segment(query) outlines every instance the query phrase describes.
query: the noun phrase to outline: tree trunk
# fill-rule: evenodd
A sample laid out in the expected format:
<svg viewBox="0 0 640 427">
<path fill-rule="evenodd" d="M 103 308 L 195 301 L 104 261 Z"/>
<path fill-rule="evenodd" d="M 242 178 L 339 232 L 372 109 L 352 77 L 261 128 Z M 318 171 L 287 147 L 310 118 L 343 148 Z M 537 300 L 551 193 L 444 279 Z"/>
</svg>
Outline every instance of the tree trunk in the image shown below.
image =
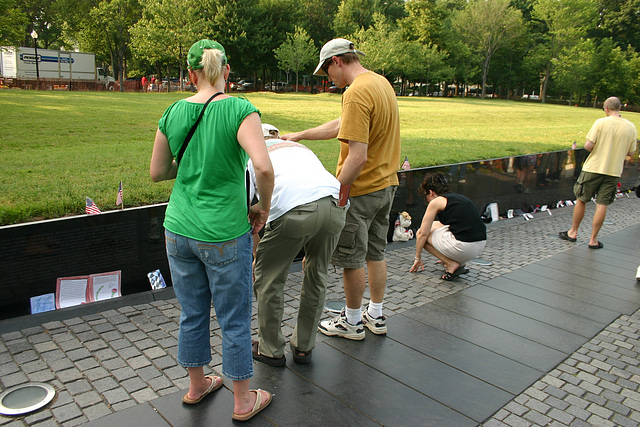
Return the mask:
<svg viewBox="0 0 640 427">
<path fill-rule="evenodd" d="M 124 92 L 124 52 L 121 50 L 119 50 L 118 55 L 118 66 L 119 68 L 118 73 L 120 85 L 120 92 Z"/>
<path fill-rule="evenodd" d="M 167 65 L 167 90 L 168 94 L 170 91 L 170 87 L 171 83 L 170 78 L 170 68 L 168 64 Z"/>
<path fill-rule="evenodd" d="M 490 63 L 491 57 L 487 56 L 483 62 L 482 79 L 482 86 L 481 99 L 485 99 L 486 91 L 486 85 L 487 79 Z"/>
<path fill-rule="evenodd" d="M 550 77 L 551 69 L 551 65 L 548 65 L 546 71 L 545 69 L 545 74 L 541 87 L 540 95 L 541 103 L 545 103 L 546 96 L 548 84 Z"/>
</svg>

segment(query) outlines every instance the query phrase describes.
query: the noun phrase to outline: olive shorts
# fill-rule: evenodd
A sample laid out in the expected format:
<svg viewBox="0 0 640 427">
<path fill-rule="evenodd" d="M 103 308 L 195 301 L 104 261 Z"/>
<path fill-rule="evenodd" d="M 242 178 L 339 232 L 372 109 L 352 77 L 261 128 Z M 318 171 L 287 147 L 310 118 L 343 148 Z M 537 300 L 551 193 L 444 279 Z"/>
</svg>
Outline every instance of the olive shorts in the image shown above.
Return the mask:
<svg viewBox="0 0 640 427">
<path fill-rule="evenodd" d="M 595 195 L 597 204 L 608 205 L 612 203 L 615 199 L 615 198 L 619 177 L 612 176 L 582 171 L 579 176 L 574 186 L 574 192 L 577 199 L 585 203 L 592 199 Z"/>
<path fill-rule="evenodd" d="M 387 235 L 389 227 L 389 216 L 397 186 L 391 186 L 384 189 L 360 196 L 349 197 L 350 206 L 347 212 L 345 225 L 339 238 L 338 243 L 331 260 L 331 264 L 339 267 L 353 269 L 364 268 L 366 260 L 373 261 L 384 261 L 387 241 Z"/>
</svg>

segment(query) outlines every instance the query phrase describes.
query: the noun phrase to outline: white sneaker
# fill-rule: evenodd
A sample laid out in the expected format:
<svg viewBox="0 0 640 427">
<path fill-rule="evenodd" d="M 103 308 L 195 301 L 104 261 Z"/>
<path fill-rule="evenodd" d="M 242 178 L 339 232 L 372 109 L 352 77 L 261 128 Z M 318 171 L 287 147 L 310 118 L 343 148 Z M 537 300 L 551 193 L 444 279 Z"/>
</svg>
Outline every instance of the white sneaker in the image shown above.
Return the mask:
<svg viewBox="0 0 640 427">
<path fill-rule="evenodd" d="M 368 314 L 368 309 L 362 310 L 362 321 L 365 327 L 366 327 L 372 332 L 379 335 L 386 334 L 387 332 L 386 320 L 385 316 L 381 316 L 374 318 Z"/>
<path fill-rule="evenodd" d="M 347 321 L 344 307 L 339 315 L 332 319 L 320 322 L 318 329 L 322 334 L 329 336 L 336 336 L 354 340 L 363 340 L 365 337 L 365 333 L 362 320 L 355 325 L 351 325 Z"/>
<path fill-rule="evenodd" d="M 639 280 L 640 280 L 640 267 L 639 265 L 636 275 L 636 279 Z"/>
</svg>

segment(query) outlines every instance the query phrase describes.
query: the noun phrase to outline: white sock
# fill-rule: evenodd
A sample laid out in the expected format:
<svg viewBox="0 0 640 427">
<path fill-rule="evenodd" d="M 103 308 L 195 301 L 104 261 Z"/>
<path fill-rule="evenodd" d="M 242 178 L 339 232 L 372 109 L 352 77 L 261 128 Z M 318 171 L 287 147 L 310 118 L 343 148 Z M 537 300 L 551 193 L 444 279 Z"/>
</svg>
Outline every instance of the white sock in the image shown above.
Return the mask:
<svg viewBox="0 0 640 427">
<path fill-rule="evenodd" d="M 354 326 L 359 322 L 361 321 L 361 308 L 353 309 L 346 307 L 345 313 L 346 313 L 347 322 L 352 325 Z"/>
<path fill-rule="evenodd" d="M 370 301 L 368 305 L 368 315 L 375 319 L 382 316 L 382 310 L 383 302 L 377 303 Z"/>
</svg>

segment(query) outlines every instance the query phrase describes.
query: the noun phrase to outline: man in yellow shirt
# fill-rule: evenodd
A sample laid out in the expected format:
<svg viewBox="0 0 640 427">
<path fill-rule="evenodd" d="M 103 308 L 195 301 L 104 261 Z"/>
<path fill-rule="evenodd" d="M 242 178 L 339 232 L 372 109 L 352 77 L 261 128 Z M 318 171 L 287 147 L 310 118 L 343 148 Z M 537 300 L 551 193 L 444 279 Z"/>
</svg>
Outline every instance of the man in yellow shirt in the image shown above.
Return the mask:
<svg viewBox="0 0 640 427">
<path fill-rule="evenodd" d="M 356 50 L 353 43 L 340 37 L 326 43 L 320 53 L 320 60 L 314 74 L 327 76 L 340 88 L 349 87 L 343 94 L 341 117 L 317 127 L 281 136 L 288 141 L 337 139 L 341 142 L 336 175 L 341 184 L 341 194 L 348 194 L 350 204 L 345 225 L 331 261 L 335 265 L 343 268 L 343 281 L 346 299 L 346 308 L 336 318 L 319 323 L 319 331 L 326 335 L 343 337 L 354 340 L 361 340 L 365 338 L 364 326 L 376 334 L 387 334 L 386 320 L 382 313 L 387 271 L 385 258 L 386 238 L 389 225 L 389 214 L 398 184 L 397 172 L 400 164 L 400 131 L 398 106 L 394 90 L 386 78 L 366 69 L 361 65 L 359 56 L 365 54 Z M 361 307 L 367 280 L 370 288 L 370 303 L 364 311 Z"/>
<path fill-rule="evenodd" d="M 592 231 L 589 243 L 589 248 L 598 249 L 603 247 L 602 243 L 598 241 L 597 236 L 606 216 L 607 207 L 615 198 L 618 179 L 622 173 L 625 158 L 634 154 L 636 150 L 637 131 L 633 123 L 621 117 L 620 113 L 621 103 L 617 97 L 610 97 L 604 103 L 605 118 L 598 119 L 593 125 L 586 138 L 585 149 L 590 152 L 573 189 L 577 199 L 573 214 L 571 229 L 558 233 L 562 239 L 573 242 L 577 241 L 577 232 L 585 213 L 586 203 L 596 196 L 596 209 L 592 222 Z"/>
</svg>

